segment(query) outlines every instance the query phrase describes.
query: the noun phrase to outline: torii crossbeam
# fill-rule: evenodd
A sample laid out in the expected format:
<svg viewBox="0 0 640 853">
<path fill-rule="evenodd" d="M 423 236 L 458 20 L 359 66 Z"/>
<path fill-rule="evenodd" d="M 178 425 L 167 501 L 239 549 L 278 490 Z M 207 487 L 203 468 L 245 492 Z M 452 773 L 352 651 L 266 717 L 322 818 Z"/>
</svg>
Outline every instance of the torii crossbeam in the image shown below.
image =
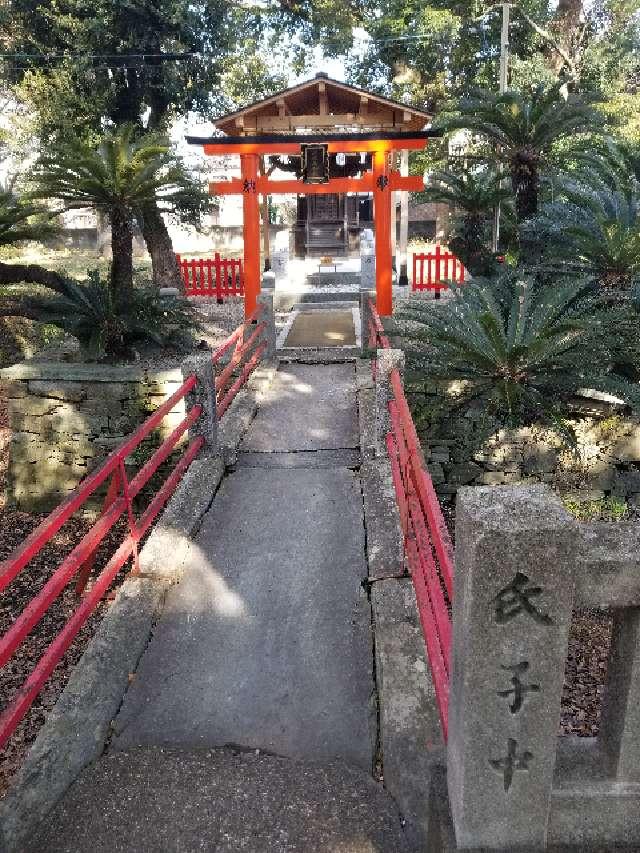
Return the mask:
<svg viewBox="0 0 640 853">
<path fill-rule="evenodd" d="M 245 284 L 245 313 L 248 318 L 255 308 L 261 284 L 259 195 L 290 194 L 336 194 L 350 192 L 372 192 L 374 201 L 375 252 L 376 260 L 376 300 L 378 313 L 383 317 L 392 314 L 391 200 L 392 191 L 419 191 L 425 188 L 422 176 L 402 176 L 390 168 L 390 152 L 396 150 L 419 150 L 425 148 L 429 138 L 440 134 L 432 131 L 384 132 L 373 134 L 279 134 L 252 136 L 207 138 L 187 137 L 188 143 L 202 145 L 207 155 L 241 155 L 241 178 L 209 183 L 209 190 L 212 195 L 243 195 L 244 274 Z M 260 155 L 300 155 L 302 144 L 327 144 L 328 153 L 372 153 L 372 170 L 354 178 L 334 178 L 320 184 L 309 184 L 301 180 L 274 180 L 258 173 Z"/>
</svg>

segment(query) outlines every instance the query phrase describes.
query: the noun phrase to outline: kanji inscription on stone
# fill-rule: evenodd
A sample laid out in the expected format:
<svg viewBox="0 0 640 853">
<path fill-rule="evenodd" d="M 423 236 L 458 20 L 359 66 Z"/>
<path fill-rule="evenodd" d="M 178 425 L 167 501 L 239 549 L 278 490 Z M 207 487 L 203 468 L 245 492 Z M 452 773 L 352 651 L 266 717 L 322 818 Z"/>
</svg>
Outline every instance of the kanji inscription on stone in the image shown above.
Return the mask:
<svg viewBox="0 0 640 853">
<path fill-rule="evenodd" d="M 526 614 L 540 624 L 549 625 L 553 624 L 551 617 L 535 605 L 531 599 L 538 597 L 543 591 L 542 587 L 531 585 L 528 576 L 518 571 L 509 585 L 500 590 L 493 600 L 495 607 L 495 621 L 499 624 L 506 624 L 521 614 Z"/>
<path fill-rule="evenodd" d="M 533 758 L 533 754 L 528 750 L 518 753 L 516 739 L 508 738 L 507 755 L 499 759 L 490 759 L 490 763 L 497 771 L 502 771 L 504 784 L 504 791 L 507 792 L 512 784 L 514 772 L 519 770 L 526 771 L 529 769 L 529 763 Z"/>
<path fill-rule="evenodd" d="M 513 673 L 511 680 L 512 688 L 496 692 L 499 697 L 506 698 L 513 696 L 513 700 L 509 706 L 510 712 L 514 714 L 518 713 L 522 707 L 526 693 L 540 692 L 540 686 L 537 684 L 524 683 L 520 677 L 529 670 L 529 661 L 521 661 L 520 663 L 509 666 L 501 666 L 501 669 Z"/>
</svg>

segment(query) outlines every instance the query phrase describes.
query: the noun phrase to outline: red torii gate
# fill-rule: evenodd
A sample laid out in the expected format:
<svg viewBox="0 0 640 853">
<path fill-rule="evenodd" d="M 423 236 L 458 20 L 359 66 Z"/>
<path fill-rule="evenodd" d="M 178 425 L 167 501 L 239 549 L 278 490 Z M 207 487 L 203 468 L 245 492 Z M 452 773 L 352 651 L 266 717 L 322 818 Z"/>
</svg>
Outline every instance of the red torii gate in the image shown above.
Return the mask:
<svg viewBox="0 0 640 853">
<path fill-rule="evenodd" d="M 440 134 L 434 131 L 402 132 L 315 134 L 278 134 L 250 136 L 210 138 L 187 137 L 187 142 L 202 145 L 207 155 L 241 155 L 241 178 L 209 183 L 209 190 L 212 195 L 242 194 L 243 200 L 243 213 L 245 316 L 250 316 L 255 308 L 261 285 L 259 195 L 364 192 L 373 192 L 374 202 L 375 248 L 376 260 L 376 301 L 378 313 L 382 316 L 392 315 L 391 198 L 392 191 L 420 191 L 425 187 L 421 176 L 403 176 L 390 169 L 389 154 L 395 150 L 419 150 L 425 148 L 429 137 Z M 306 183 L 302 179 L 276 180 L 258 173 L 260 155 L 301 155 L 302 144 L 325 144 L 329 153 L 372 153 L 372 170 L 357 178 L 334 178 L 322 183 Z"/>
</svg>

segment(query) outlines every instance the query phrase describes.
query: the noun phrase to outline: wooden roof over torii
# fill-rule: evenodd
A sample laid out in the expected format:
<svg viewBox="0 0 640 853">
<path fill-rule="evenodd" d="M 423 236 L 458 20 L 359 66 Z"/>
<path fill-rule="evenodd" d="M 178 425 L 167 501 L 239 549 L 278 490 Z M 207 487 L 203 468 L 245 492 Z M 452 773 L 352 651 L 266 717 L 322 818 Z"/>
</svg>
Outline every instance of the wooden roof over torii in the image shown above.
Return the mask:
<svg viewBox="0 0 640 853">
<path fill-rule="evenodd" d="M 300 132 L 305 130 L 320 134 L 324 132 L 334 134 L 341 130 L 353 132 L 390 131 L 420 131 L 432 120 L 429 113 L 402 103 L 358 88 L 330 78 L 327 74 L 320 72 L 315 77 L 221 117 L 214 122 L 215 128 L 230 136 Z"/>
<path fill-rule="evenodd" d="M 238 154 L 241 161 L 241 178 L 210 183 L 210 193 L 241 195 L 243 200 L 245 311 L 247 317 L 252 315 L 260 288 L 260 226 L 259 195 L 266 201 L 270 194 L 286 194 L 367 192 L 373 193 L 376 267 L 376 305 L 380 316 L 392 314 L 391 199 L 393 191 L 409 192 L 424 189 L 422 176 L 397 173 L 390 162 L 391 152 L 424 149 L 429 137 L 441 135 L 439 131 L 424 129 L 432 117 L 426 112 L 334 80 L 322 72 L 313 79 L 292 87 L 220 118 L 214 124 L 219 134 L 207 138 L 187 136 L 187 142 L 202 146 L 206 155 Z M 304 167 L 302 180 L 273 180 L 269 174 L 259 174 L 261 158 L 273 154 L 300 156 L 305 164 L 308 157 L 316 164 L 312 170 Z M 329 154 L 371 153 L 371 168 L 364 168 L 360 177 L 331 178 L 328 164 Z M 265 215 L 265 232 L 268 236 L 268 220 Z"/>
</svg>

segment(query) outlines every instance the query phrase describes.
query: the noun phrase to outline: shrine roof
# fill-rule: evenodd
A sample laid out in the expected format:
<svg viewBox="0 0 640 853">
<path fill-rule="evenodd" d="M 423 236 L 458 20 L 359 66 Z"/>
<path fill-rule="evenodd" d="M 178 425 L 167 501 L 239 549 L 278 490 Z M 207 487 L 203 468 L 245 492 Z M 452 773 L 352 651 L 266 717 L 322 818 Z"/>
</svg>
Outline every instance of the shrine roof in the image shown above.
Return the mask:
<svg viewBox="0 0 640 853">
<path fill-rule="evenodd" d="M 431 121 L 431 115 L 425 111 L 330 78 L 321 72 L 316 77 L 276 93 L 269 97 L 221 117 L 214 122 L 215 128 L 227 134 L 234 135 L 268 133 L 288 133 L 305 130 L 317 133 L 335 133 L 337 129 L 356 132 L 387 131 L 420 131 Z"/>
</svg>

